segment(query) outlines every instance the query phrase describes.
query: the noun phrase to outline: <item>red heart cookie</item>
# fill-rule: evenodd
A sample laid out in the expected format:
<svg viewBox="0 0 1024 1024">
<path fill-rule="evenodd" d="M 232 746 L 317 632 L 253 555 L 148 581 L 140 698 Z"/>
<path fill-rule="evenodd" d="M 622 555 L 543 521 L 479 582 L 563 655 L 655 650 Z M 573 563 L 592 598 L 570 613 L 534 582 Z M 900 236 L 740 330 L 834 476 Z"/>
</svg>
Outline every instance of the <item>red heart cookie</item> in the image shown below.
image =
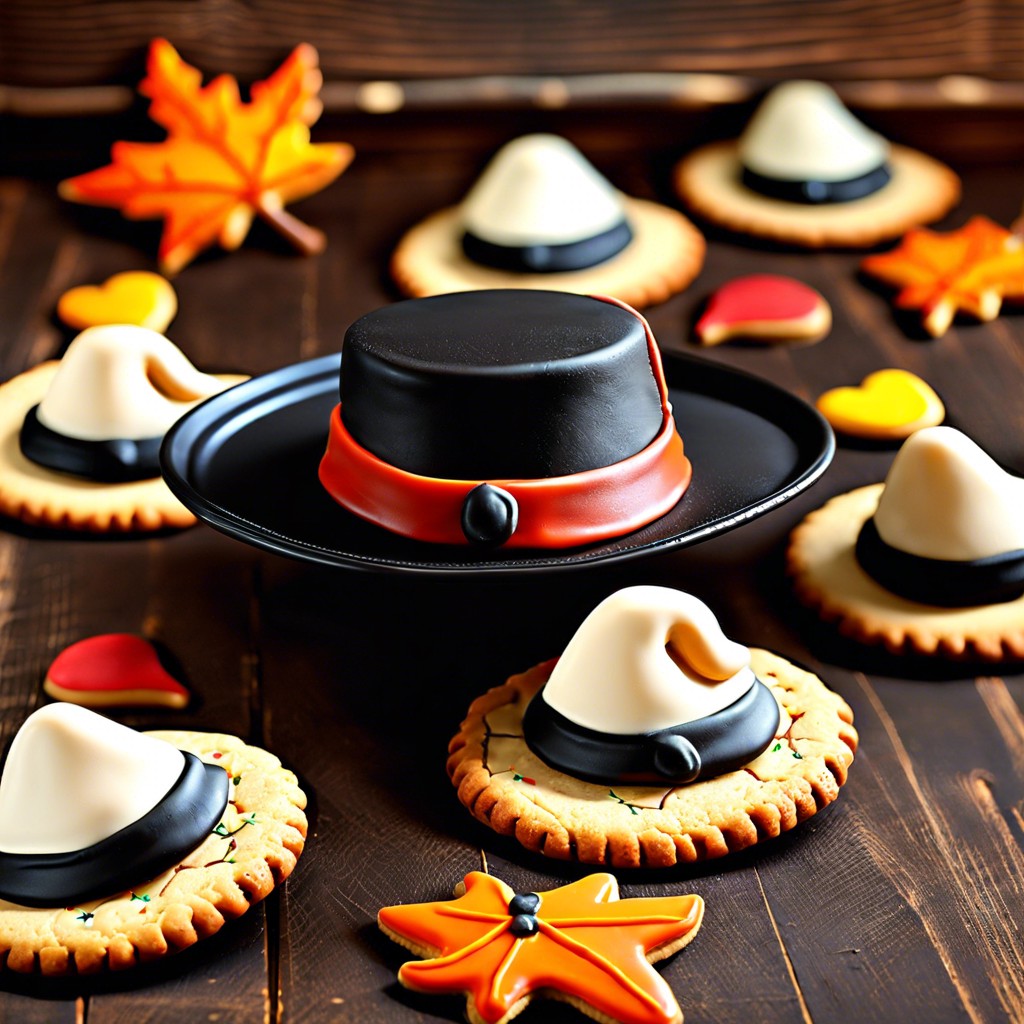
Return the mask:
<svg viewBox="0 0 1024 1024">
<path fill-rule="evenodd" d="M 716 345 L 733 338 L 770 342 L 793 342 L 812 343 L 825 337 L 831 326 L 831 310 L 825 299 L 815 290 L 795 279 L 779 275 L 757 274 L 733 279 L 714 292 L 695 328 L 696 337 L 702 345 Z"/>
<path fill-rule="evenodd" d="M 189 691 L 169 675 L 160 663 L 156 651 L 147 640 L 132 634 L 103 634 L 81 640 L 64 649 L 51 664 L 43 685 L 45 692 L 53 698 L 87 707 L 130 706 L 160 706 L 179 709 L 188 705 Z"/>
</svg>

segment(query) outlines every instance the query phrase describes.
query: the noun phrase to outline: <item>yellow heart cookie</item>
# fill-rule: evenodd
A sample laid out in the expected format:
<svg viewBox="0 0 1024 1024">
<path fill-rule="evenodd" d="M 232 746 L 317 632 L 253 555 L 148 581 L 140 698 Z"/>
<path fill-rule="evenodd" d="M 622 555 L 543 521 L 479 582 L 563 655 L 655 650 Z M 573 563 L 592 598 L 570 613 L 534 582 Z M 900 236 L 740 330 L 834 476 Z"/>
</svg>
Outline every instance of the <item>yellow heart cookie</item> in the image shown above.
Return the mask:
<svg viewBox="0 0 1024 1024">
<path fill-rule="evenodd" d="M 818 398 L 816 406 L 836 431 L 849 435 L 872 439 L 896 440 L 905 438 L 921 428 L 940 424 L 945 416 L 945 409 L 940 398 L 926 382 L 910 372 L 898 369 L 884 369 L 868 375 L 858 387 L 841 387 L 829 390 Z"/>
<path fill-rule="evenodd" d="M 81 330 L 91 326 L 114 324 L 129 324 L 142 326 L 163 333 L 177 312 L 177 297 L 172 285 L 160 275 L 144 271 L 130 271 L 114 275 L 101 285 L 75 287 L 64 293 L 57 302 L 57 313 L 60 319 L 70 327 Z"/>
</svg>

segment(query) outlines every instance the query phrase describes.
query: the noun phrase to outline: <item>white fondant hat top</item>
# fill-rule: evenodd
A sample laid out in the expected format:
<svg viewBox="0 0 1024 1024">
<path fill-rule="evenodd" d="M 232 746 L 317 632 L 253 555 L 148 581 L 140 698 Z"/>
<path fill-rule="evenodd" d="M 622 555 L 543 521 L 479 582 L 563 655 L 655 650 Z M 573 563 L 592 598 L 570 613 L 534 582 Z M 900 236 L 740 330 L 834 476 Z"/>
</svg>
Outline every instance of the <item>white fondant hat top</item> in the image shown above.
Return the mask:
<svg viewBox="0 0 1024 1024">
<path fill-rule="evenodd" d="M 137 440 L 162 436 L 178 418 L 200 401 L 225 389 L 229 384 L 197 370 L 173 343 L 154 330 L 132 325 L 105 325 L 88 328 L 72 340 L 36 413 L 41 424 L 67 437 L 96 441 L 116 439 Z"/>
<path fill-rule="evenodd" d="M 1006 472 L 970 438 L 952 427 L 939 426 L 918 430 L 904 444 L 891 465 L 873 522 L 883 542 L 906 553 L 934 559 L 970 561 L 1024 549 L 1024 480 Z"/>
<path fill-rule="evenodd" d="M 542 693 L 548 705 L 578 725 L 604 733 L 634 735 L 665 729 L 714 714 L 741 698 L 755 683 L 748 649 L 725 637 L 712 611 L 699 599 L 674 589 L 652 586 L 636 586 L 617 591 L 598 605 L 582 623 L 557 663 Z"/>
<path fill-rule="evenodd" d="M 0 781 L 0 851 L 15 854 L 47 854 L 64 853 L 86 848 L 125 828 L 152 810 L 176 783 L 185 768 L 183 753 L 164 741 L 148 737 L 79 706 L 59 702 L 34 711 L 14 737 Z"/>
<path fill-rule="evenodd" d="M 771 91 L 754 114 L 739 141 L 739 155 L 744 166 L 765 177 L 783 181 L 843 181 L 859 177 L 878 169 L 887 159 L 889 146 L 885 139 L 865 126 L 852 115 L 832 89 L 823 83 L 799 80 L 781 83 Z"/>
<path fill-rule="evenodd" d="M 488 242 L 509 247 L 568 244 L 596 236 L 621 224 L 624 217 L 622 197 L 569 141 L 556 135 L 535 134 L 520 137 L 506 144 L 491 160 L 461 204 L 464 229 Z"/>
</svg>

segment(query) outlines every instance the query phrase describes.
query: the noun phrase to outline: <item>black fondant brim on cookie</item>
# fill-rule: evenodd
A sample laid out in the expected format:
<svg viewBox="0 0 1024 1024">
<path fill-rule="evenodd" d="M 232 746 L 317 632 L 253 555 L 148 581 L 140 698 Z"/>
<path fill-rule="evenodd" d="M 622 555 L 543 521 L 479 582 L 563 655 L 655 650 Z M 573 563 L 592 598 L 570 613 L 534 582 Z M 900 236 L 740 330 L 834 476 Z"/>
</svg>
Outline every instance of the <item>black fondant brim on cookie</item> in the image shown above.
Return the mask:
<svg viewBox="0 0 1024 1024">
<path fill-rule="evenodd" d="M 497 269 L 525 273 L 556 273 L 580 270 L 601 264 L 622 252 L 634 238 L 628 223 L 624 220 L 611 228 L 594 236 L 567 243 L 512 246 L 491 242 L 467 230 L 462 237 L 463 253 L 473 262 Z"/>
<path fill-rule="evenodd" d="M 862 569 L 877 583 L 894 594 L 924 604 L 942 607 L 973 607 L 1014 601 L 1024 595 L 1024 549 L 980 559 L 967 561 L 936 559 L 911 554 L 891 546 L 881 538 L 873 519 L 869 517 L 862 527 L 855 546 L 855 556 Z"/>
<path fill-rule="evenodd" d="M 763 752 L 775 735 L 780 719 L 779 705 L 766 685 L 758 681 L 737 701 L 714 714 L 670 728 L 639 735 L 624 735 L 600 732 L 580 726 L 556 711 L 538 694 L 526 708 L 523 721 L 524 738 L 531 751 L 551 767 L 572 777 L 603 784 L 625 783 L 661 785 L 685 784 L 737 770 Z"/>
<path fill-rule="evenodd" d="M 27 459 L 44 467 L 102 483 L 120 483 L 160 477 L 159 452 L 163 436 L 135 440 L 129 439 L 88 440 L 71 437 L 53 430 L 39 421 L 37 414 L 38 406 L 33 406 L 26 415 L 19 436 L 20 450 Z"/>
<path fill-rule="evenodd" d="M 886 163 L 870 171 L 853 178 L 836 181 L 810 180 L 782 180 L 763 175 L 744 166 L 742 170 L 742 181 L 746 187 L 760 194 L 785 201 L 807 205 L 818 205 L 848 202 L 863 198 L 878 191 L 888 184 L 891 178 L 891 171 Z"/>
<path fill-rule="evenodd" d="M 228 801 L 229 779 L 223 767 L 204 763 L 191 752 L 182 751 L 186 765 L 175 784 L 153 809 L 137 821 L 92 846 L 66 853 L 48 854 L 17 854 L 0 852 L 0 898 L 29 907 L 68 906 L 111 895 L 155 877 L 175 865 L 203 842 L 220 820 Z"/>
</svg>

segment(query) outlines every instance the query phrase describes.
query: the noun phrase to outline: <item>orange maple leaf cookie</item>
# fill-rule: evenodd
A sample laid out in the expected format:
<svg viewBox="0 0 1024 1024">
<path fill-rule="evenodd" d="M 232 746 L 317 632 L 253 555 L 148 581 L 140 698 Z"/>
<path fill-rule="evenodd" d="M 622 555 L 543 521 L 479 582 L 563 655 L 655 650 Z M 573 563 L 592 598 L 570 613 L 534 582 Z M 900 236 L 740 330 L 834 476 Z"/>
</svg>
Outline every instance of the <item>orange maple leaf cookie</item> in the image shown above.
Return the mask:
<svg viewBox="0 0 1024 1024">
<path fill-rule="evenodd" d="M 131 219 L 163 218 L 165 223 L 158 256 L 162 270 L 173 275 L 216 241 L 229 251 L 241 245 L 257 213 L 304 252 L 322 251 L 324 236 L 285 212 L 284 205 L 320 190 L 344 171 L 355 153 L 349 144 L 311 144 L 309 128 L 322 111 L 318 93 L 322 82 L 315 48 L 299 45 L 273 75 L 251 87 L 251 102 L 242 102 L 235 78 L 222 74 L 203 88 L 200 72 L 183 61 L 170 43 L 160 38 L 151 43 L 147 71 L 139 92 L 151 98 L 150 117 L 168 130 L 168 139 L 158 143 L 115 142 L 111 164 L 60 183 L 61 196 L 78 202 L 117 207 Z"/>
<path fill-rule="evenodd" d="M 468 1018 L 475 1024 L 503 1024 L 522 1011 L 536 994 L 567 1001 L 594 1019 L 649 1024 L 679 1024 L 683 1015 L 668 985 L 649 965 L 689 944 L 701 925 L 704 903 L 698 895 L 620 900 L 615 876 L 600 872 L 547 892 L 516 894 L 507 884 L 483 872 L 470 872 L 457 890 L 455 900 L 382 908 L 377 923 L 390 938 L 428 960 L 403 964 L 398 980 L 408 988 L 429 993 L 466 993 Z"/>
<path fill-rule="evenodd" d="M 959 310 L 968 313 L 983 321 L 996 319 L 1005 298 L 1024 298 L 1024 241 L 988 218 L 977 216 L 955 231 L 942 233 L 919 228 L 908 232 L 898 247 L 887 253 L 869 256 L 862 261 L 861 267 L 864 272 L 900 289 L 893 302 L 899 309 L 921 309 L 925 329 L 935 338 L 944 335 Z"/>
</svg>

